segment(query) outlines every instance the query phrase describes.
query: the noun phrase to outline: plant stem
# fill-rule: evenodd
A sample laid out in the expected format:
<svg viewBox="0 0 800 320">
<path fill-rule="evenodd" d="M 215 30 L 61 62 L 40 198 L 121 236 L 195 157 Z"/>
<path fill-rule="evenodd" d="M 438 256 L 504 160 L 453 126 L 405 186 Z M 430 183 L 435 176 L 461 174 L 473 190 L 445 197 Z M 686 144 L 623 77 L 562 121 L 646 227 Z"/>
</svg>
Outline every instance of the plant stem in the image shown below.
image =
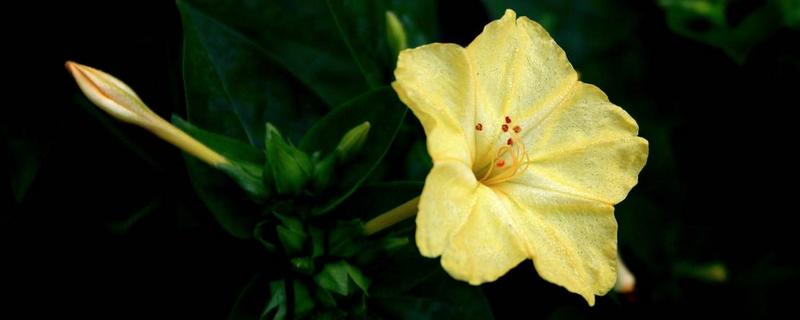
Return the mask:
<svg viewBox="0 0 800 320">
<path fill-rule="evenodd" d="M 419 202 L 419 197 L 416 197 L 372 219 L 365 224 L 364 229 L 364 233 L 367 235 L 372 235 L 397 223 L 416 215 L 417 211 L 417 206 Z"/>
</svg>

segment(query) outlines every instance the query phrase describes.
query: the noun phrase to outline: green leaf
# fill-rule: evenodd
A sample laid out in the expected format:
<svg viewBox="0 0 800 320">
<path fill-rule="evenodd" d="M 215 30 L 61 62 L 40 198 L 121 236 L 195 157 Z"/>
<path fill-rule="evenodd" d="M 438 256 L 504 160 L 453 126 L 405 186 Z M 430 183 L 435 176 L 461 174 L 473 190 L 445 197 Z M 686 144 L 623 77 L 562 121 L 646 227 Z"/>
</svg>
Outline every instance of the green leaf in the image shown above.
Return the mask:
<svg viewBox="0 0 800 320">
<path fill-rule="evenodd" d="M 343 264 L 345 262 L 340 262 L 338 263 L 330 263 L 325 265 L 323 269 L 314 279 L 317 285 L 322 288 L 339 294 L 343 296 L 347 296 L 351 292 L 351 288 L 346 270 Z"/>
<path fill-rule="evenodd" d="M 425 0 L 386 0 L 386 10 L 390 10 L 394 12 L 402 24 L 406 34 L 409 48 L 413 48 L 419 46 L 435 41 L 438 34 L 437 2 Z"/>
<path fill-rule="evenodd" d="M 409 44 L 415 46 L 430 42 L 436 34 L 436 4 L 430 1 L 421 0 L 405 1 L 401 0 L 381 1 L 357 0 L 255 1 L 233 1 L 191 0 L 178 2 L 180 7 L 188 7 L 229 30 L 249 43 L 308 87 L 329 106 L 336 106 L 366 91 L 388 83 L 394 62 L 385 39 L 385 12 L 390 9 L 396 13 L 408 32 Z"/>
<path fill-rule="evenodd" d="M 177 116 L 173 115 L 172 121 L 175 125 L 195 138 L 210 148 L 225 156 L 231 163 L 220 165 L 218 168 L 227 174 L 255 199 L 263 199 L 267 197 L 269 192 L 262 178 L 263 169 L 264 155 L 255 148 L 238 140 L 227 137 L 207 131 L 194 126 Z"/>
<path fill-rule="evenodd" d="M 259 275 L 254 275 L 248 282 L 242 290 L 228 316 L 227 320 L 246 320 L 257 319 L 264 308 L 265 302 L 270 295 L 269 284 L 263 276 Z"/>
<path fill-rule="evenodd" d="M 335 299 L 332 294 L 328 290 L 318 286 L 316 288 L 315 286 L 314 294 L 317 300 L 318 301 L 323 305 L 327 307 L 335 307 L 337 304 Z"/>
<path fill-rule="evenodd" d="M 226 174 L 212 167 L 189 155 L 185 155 L 186 164 L 195 190 L 217 220 L 226 231 L 239 238 L 250 238 L 258 216 L 259 209 L 251 199 L 266 192 L 263 183 L 259 175 L 260 167 L 259 163 L 264 163 L 264 154 L 254 147 L 235 139 L 203 130 L 174 115 L 172 121 L 176 126 L 231 160 L 235 166 L 225 168 L 227 175 L 233 178 L 242 187 L 250 193 L 249 195 L 241 191 Z"/>
<path fill-rule="evenodd" d="M 286 319 L 287 315 L 287 302 L 285 281 L 279 280 L 270 283 L 270 291 L 271 297 L 268 304 L 264 309 L 259 319 Z"/>
<path fill-rule="evenodd" d="M 354 17 L 344 16 L 335 10 L 341 9 L 335 3 L 333 8 L 325 1 L 308 1 L 304 3 L 277 1 L 232 1 L 194 0 L 178 2 L 183 11 L 190 11 L 196 16 L 202 15 L 207 23 L 212 23 L 227 30 L 226 37 L 244 39 L 252 49 L 289 71 L 292 75 L 313 90 L 313 92 L 330 106 L 335 106 L 370 88 L 370 82 L 376 81 L 378 71 L 374 63 L 365 58 L 361 47 L 348 47 L 353 42 L 348 38 L 343 38 L 340 29 L 348 26 Z M 364 30 L 369 30 L 368 25 L 364 25 Z"/>
<path fill-rule="evenodd" d="M 325 243 L 324 232 L 320 229 L 312 226 L 308 228 L 311 239 L 312 245 L 312 255 L 311 253 L 312 258 L 316 258 L 322 256 L 325 252 Z"/>
<path fill-rule="evenodd" d="M 298 281 L 294 281 L 294 316 L 296 319 L 300 319 L 304 317 L 310 313 L 314 308 L 315 304 L 314 300 L 309 291 L 308 287 L 302 283 Z"/>
<path fill-rule="evenodd" d="M 370 283 L 368 279 L 363 275 L 359 269 L 349 264 L 345 260 L 326 264 L 318 275 L 314 279 L 316 284 L 322 288 L 339 294 L 343 296 L 348 296 L 358 288 L 366 293 Z"/>
<path fill-rule="evenodd" d="M 264 160 L 264 153 L 257 148 L 240 140 L 202 129 L 190 123 L 174 114 L 171 119 L 173 124 L 210 148 L 218 152 L 230 160 L 234 162 L 248 163 L 254 165 L 261 165 Z"/>
<path fill-rule="evenodd" d="M 346 219 L 360 219 L 364 221 L 368 220 L 401 204 L 420 195 L 424 184 L 419 181 L 394 181 L 373 184 L 362 187 L 343 203 L 336 211 L 337 216 Z"/>
<path fill-rule="evenodd" d="M 200 10 L 195 4 L 203 1 L 177 1 L 182 18 L 184 35 L 183 74 L 185 83 L 188 118 L 193 124 L 230 137 L 244 140 L 259 148 L 263 147 L 264 125 L 268 121 L 279 124 L 288 138 L 298 138 L 326 109 L 324 103 L 311 94 L 306 87 L 296 81 L 267 53 L 251 38 L 234 29 L 224 21 L 208 13 L 220 14 L 223 8 L 215 8 L 211 11 Z M 236 21 L 240 16 L 260 14 L 241 5 L 228 8 L 237 10 L 229 17 Z"/>
<path fill-rule="evenodd" d="M 278 237 L 283 246 L 285 250 L 288 254 L 295 254 L 301 252 L 303 248 L 307 235 L 304 233 L 293 230 L 287 228 L 282 225 L 276 227 Z"/>
<path fill-rule="evenodd" d="M 638 17 L 629 7 L 618 1 L 608 0 L 578 1 L 544 0 L 536 1 L 514 0 L 483 0 L 489 12 L 492 19 L 501 18 L 506 9 L 512 9 L 520 16 L 526 16 L 542 25 L 565 51 L 573 64 L 580 65 L 599 53 L 612 49 L 620 43 L 633 38 Z"/>
<path fill-rule="evenodd" d="M 271 233 L 272 225 L 270 220 L 265 220 L 258 223 L 254 228 L 254 237 L 263 247 L 268 253 L 273 253 L 277 252 L 277 248 L 275 239 L 277 238 L 277 232 Z"/>
<path fill-rule="evenodd" d="M 368 289 L 370 284 L 370 280 L 357 268 L 349 264 L 345 266 L 348 275 L 351 280 L 357 285 L 359 289 L 366 294 L 368 293 Z"/>
<path fill-rule="evenodd" d="M 337 223 L 330 231 L 328 241 L 328 255 L 339 257 L 350 257 L 363 250 L 365 244 L 363 232 L 363 222 L 359 220 L 353 220 L 351 221 L 342 221 Z"/>
<path fill-rule="evenodd" d="M 489 303 L 480 288 L 453 279 L 442 270 L 438 260 L 425 258 L 419 255 L 418 249 L 414 245 L 409 245 L 392 255 L 381 264 L 372 265 L 372 269 L 381 271 L 369 275 L 373 278 L 371 311 L 388 318 L 409 319 L 492 319 L 493 317 Z"/>
<path fill-rule="evenodd" d="M 765 1 L 741 18 L 735 18 L 727 14 L 734 10 L 729 9 L 736 3 L 722 0 L 660 0 L 659 4 L 665 11 L 668 25 L 672 31 L 685 37 L 693 39 L 721 49 L 734 60 L 739 63 L 743 63 L 751 49 L 767 38 L 784 25 L 790 26 L 795 22 L 796 16 L 787 15 L 784 9 L 791 9 L 791 5 L 787 5 L 778 1 Z"/>
<path fill-rule="evenodd" d="M 195 191 L 220 224 L 227 232 L 240 239 L 248 239 L 252 237 L 254 227 L 259 217 L 260 208 L 252 201 L 251 197 L 241 190 L 230 178 L 220 171 L 189 155 L 185 155 L 184 157 L 190 176 Z"/>
<path fill-rule="evenodd" d="M 340 203 L 360 186 L 379 163 L 388 150 L 398 131 L 407 110 L 399 101 L 390 87 L 384 87 L 358 97 L 337 108 L 322 119 L 306 133 L 299 147 L 309 153 L 319 151 L 325 154 L 332 152 L 338 144 L 341 137 L 352 128 L 367 121 L 371 124 L 370 132 L 363 148 L 353 160 L 341 166 L 339 171 L 346 174 L 336 177 L 328 190 L 329 194 L 328 200 L 315 208 L 315 214 L 322 214 L 332 209 Z"/>
<path fill-rule="evenodd" d="M 783 16 L 785 25 L 795 28 L 800 28 L 800 2 L 793 0 L 778 0 L 778 4 L 781 12 Z"/>
<path fill-rule="evenodd" d="M 370 311 L 386 318 L 413 319 L 491 319 L 492 315 L 490 307 L 480 288 L 453 279 L 442 270 L 438 259 L 423 258 L 413 243 L 413 219 L 409 219 L 405 228 L 394 228 L 380 239 L 370 241 L 376 247 L 384 249 L 379 258 L 373 260 L 363 268 L 364 274 L 371 279 L 370 294 Z M 337 209 L 337 214 L 347 212 L 367 219 L 386 211 L 420 194 L 423 186 L 422 182 L 404 182 L 400 181 L 375 184 L 363 187 Z"/>
</svg>

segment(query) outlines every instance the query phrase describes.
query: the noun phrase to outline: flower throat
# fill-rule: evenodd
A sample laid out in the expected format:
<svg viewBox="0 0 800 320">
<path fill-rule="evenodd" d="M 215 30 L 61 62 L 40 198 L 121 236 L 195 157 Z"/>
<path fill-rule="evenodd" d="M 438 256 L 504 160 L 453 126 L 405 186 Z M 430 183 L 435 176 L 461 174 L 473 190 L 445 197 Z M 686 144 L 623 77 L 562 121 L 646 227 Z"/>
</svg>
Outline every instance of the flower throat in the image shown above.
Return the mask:
<svg viewBox="0 0 800 320">
<path fill-rule="evenodd" d="M 500 127 L 502 131 L 500 137 L 508 136 L 508 139 L 500 139 L 504 143 L 492 155 L 491 161 L 482 169 L 477 172 L 486 171 L 478 181 L 486 185 L 491 185 L 500 183 L 511 180 L 526 170 L 530 162 L 523 142 L 519 135 L 522 130 L 520 126 L 512 124 L 512 120 L 509 116 L 505 116 L 504 121 Z M 479 134 L 483 132 L 483 127 L 482 123 L 477 123 L 475 129 Z M 476 171 L 476 177 L 480 176 Z"/>
</svg>

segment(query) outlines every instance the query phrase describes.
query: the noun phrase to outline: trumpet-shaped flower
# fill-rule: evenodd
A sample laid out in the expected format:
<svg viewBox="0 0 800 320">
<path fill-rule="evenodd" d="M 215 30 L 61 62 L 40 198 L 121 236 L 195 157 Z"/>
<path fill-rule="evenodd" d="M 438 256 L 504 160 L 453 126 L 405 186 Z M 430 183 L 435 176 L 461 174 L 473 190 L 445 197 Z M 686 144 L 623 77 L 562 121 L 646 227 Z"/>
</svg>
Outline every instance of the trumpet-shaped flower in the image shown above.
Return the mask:
<svg viewBox="0 0 800 320">
<path fill-rule="evenodd" d="M 514 11 L 508 10 L 502 18 L 487 25 L 482 33 L 466 48 L 453 44 L 431 44 L 403 51 L 399 57 L 393 86 L 400 98 L 413 112 L 423 125 L 434 166 L 428 176 L 418 206 L 416 240 L 421 255 L 441 258 L 442 267 L 453 277 L 475 285 L 495 280 L 526 259 L 531 259 L 541 277 L 583 296 L 591 306 L 596 295 L 603 295 L 614 286 L 617 273 L 617 228 L 613 206 L 623 200 L 634 185 L 647 157 L 649 143 L 638 136 L 638 125 L 625 111 L 610 102 L 605 94 L 595 86 L 581 82 L 562 50 L 540 25 L 524 17 L 517 19 Z"/>
</svg>

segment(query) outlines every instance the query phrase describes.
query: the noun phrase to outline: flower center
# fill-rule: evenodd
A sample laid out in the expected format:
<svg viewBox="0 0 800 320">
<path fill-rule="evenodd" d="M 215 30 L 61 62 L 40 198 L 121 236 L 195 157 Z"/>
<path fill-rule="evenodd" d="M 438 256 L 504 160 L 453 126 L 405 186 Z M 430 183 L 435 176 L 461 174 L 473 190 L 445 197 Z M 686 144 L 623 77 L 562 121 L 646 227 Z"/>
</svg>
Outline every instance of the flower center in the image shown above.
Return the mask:
<svg viewBox="0 0 800 320">
<path fill-rule="evenodd" d="M 526 170 L 530 162 L 523 141 L 520 137 L 521 127 L 512 123 L 512 119 L 508 116 L 505 116 L 500 127 L 502 131 L 499 136 L 504 139 L 497 139 L 503 142 L 492 155 L 491 161 L 482 169 L 476 172 L 476 178 L 480 176 L 479 181 L 486 185 L 491 185 L 501 183 L 513 179 Z M 474 129 L 480 133 L 483 131 L 483 124 L 477 123 Z M 485 172 L 481 175 L 477 173 Z"/>
</svg>

